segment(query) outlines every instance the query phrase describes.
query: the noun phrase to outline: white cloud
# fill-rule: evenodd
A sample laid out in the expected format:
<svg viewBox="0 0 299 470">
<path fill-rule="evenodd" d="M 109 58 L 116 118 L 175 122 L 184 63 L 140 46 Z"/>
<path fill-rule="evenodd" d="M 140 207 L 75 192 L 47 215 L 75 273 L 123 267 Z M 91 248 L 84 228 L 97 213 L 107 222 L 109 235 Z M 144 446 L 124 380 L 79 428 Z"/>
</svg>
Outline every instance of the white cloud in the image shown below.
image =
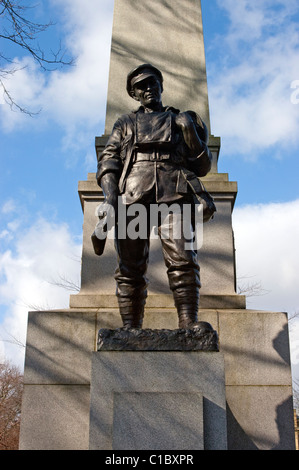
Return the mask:
<svg viewBox="0 0 299 470">
<path fill-rule="evenodd" d="M 13 100 L 17 105 L 34 113 L 39 113 L 41 106 L 41 94 L 45 85 L 45 78 L 31 57 L 26 57 L 22 59 L 15 58 L 13 63 L 7 69 L 16 70 L 12 75 L 8 75 L 6 79 L 2 78 L 2 80 L 5 85 L 7 91 Z M 3 94 L 1 88 L 1 107 L 0 122 L 4 131 L 9 132 L 20 126 L 32 124 L 27 115 L 19 111 L 14 107 L 10 108 L 9 99 Z"/>
<path fill-rule="evenodd" d="M 294 13 L 298 12 L 298 5 L 297 0 L 240 0 L 236 2 L 233 0 L 217 0 L 219 8 L 225 10 L 231 21 L 230 30 L 230 34 L 228 37 L 228 42 L 233 39 L 233 44 L 237 40 L 251 41 L 262 36 L 264 29 L 275 27 L 276 33 L 279 26 L 284 24 Z"/>
<path fill-rule="evenodd" d="M 237 264 L 238 276 L 250 276 L 261 281 L 262 286 L 265 290 L 270 291 L 268 295 L 258 298 L 254 302 L 264 308 L 292 312 L 299 309 L 298 282 L 299 262 L 298 248 L 299 229 L 299 199 L 291 202 L 254 205 L 249 205 L 235 208 L 233 215 L 233 224 L 235 236 Z"/>
<path fill-rule="evenodd" d="M 68 308 L 70 292 L 52 283 L 59 282 L 61 276 L 79 285 L 81 248 L 81 244 L 71 236 L 68 227 L 64 224 L 54 224 L 42 218 L 35 222 L 32 226 L 18 234 L 14 252 L 8 250 L 0 254 L 0 293 L 2 317 L 0 332 L 4 342 L 0 342 L 4 355 L 21 365 L 24 358 L 24 350 L 18 346 L 11 344 L 6 341 L 15 338 L 25 344 L 28 311 L 35 309 L 41 310 L 59 308 Z"/>
<path fill-rule="evenodd" d="M 76 65 L 51 72 L 46 77 L 29 56 L 20 61 L 16 60 L 20 67 L 27 66 L 9 77 L 7 84 L 15 101 L 32 111 L 43 110 L 36 123 L 32 123 L 26 116 L 11 112 L 9 106 L 2 106 L 2 125 L 6 131 L 11 131 L 21 125 L 40 125 L 49 120 L 53 121 L 64 129 L 66 137 L 64 142 L 66 147 L 82 145 L 82 141 L 86 143 L 86 132 L 104 120 L 105 106 L 107 91 L 113 10 L 113 0 L 88 0 L 51 0 L 52 6 L 63 23 L 66 45 L 71 55 L 77 58 Z"/>
<path fill-rule="evenodd" d="M 246 282 L 253 283 L 257 282 L 261 284 L 261 288 L 269 292 L 264 295 L 247 298 L 247 309 L 253 309 L 280 312 L 286 312 L 291 316 L 297 312 L 298 316 L 290 322 L 291 356 L 297 380 L 299 376 L 299 295 L 298 288 L 299 254 L 298 248 L 299 232 L 299 199 L 291 202 L 273 204 L 249 205 L 235 209 L 233 215 L 233 224 L 235 237 L 237 270 L 238 277 L 247 277 Z"/>
<path fill-rule="evenodd" d="M 1 208 L 1 213 L 4 214 L 8 214 L 14 212 L 16 209 L 16 205 L 14 200 L 12 199 L 8 199 L 10 200 L 5 201 Z"/>
<path fill-rule="evenodd" d="M 291 103 L 292 93 L 291 84 L 299 78 L 299 35 L 297 25 L 291 16 L 299 9 L 297 0 L 227 0 L 218 2 L 218 6 L 228 15 L 230 27 L 224 36 L 217 39 L 216 46 L 221 52 L 223 60 L 215 66 L 208 63 L 210 72 L 209 89 L 212 130 L 215 135 L 220 135 L 225 143 L 222 152 L 226 154 L 237 153 L 253 159 L 263 150 L 281 144 L 286 147 L 298 143 L 299 106 Z M 64 130 L 63 147 L 69 150 L 86 148 L 86 143 L 93 139 L 95 130 L 103 126 L 106 100 L 113 10 L 113 0 L 49 0 L 63 24 L 66 44 L 72 54 L 77 57 L 77 66 L 53 72 L 47 79 L 27 56 L 20 64 L 28 67 L 10 77 L 9 87 L 16 100 L 34 110 L 42 109 L 42 113 L 33 125 L 41 126 L 44 121 L 53 121 Z M 28 119 L 18 113 L 13 113 L 3 105 L 2 124 L 6 130 L 13 130 L 19 125 L 28 125 Z"/>
<path fill-rule="evenodd" d="M 242 154 L 255 159 L 261 150 L 278 145 L 287 146 L 299 143 L 298 129 L 299 121 L 299 106 L 291 103 L 292 90 L 291 85 L 294 80 L 299 79 L 299 36 L 297 24 L 292 18 L 292 14 L 299 10 L 299 6 L 294 2 L 277 1 L 244 0 L 234 1 L 228 0 L 224 2 L 218 2 L 220 8 L 225 9 L 231 23 L 228 32 L 217 43 L 217 47 L 221 47 L 222 59 L 215 67 L 211 66 L 209 89 L 210 93 L 210 105 L 214 134 L 220 135 L 225 141 L 224 152 Z"/>
</svg>

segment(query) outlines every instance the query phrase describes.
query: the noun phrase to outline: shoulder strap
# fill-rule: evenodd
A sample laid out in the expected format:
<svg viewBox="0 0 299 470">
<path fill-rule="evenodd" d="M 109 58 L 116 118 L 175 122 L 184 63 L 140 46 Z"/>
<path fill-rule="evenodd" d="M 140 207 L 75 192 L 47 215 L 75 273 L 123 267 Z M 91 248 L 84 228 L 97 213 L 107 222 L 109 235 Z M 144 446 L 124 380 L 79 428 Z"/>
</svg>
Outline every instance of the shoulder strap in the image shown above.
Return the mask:
<svg viewBox="0 0 299 470">
<path fill-rule="evenodd" d="M 127 116 L 133 126 L 133 130 L 131 138 L 127 140 L 125 151 L 126 151 L 126 155 L 122 173 L 119 182 L 119 191 L 122 192 L 124 188 L 125 178 L 126 178 L 130 163 L 131 163 L 133 151 L 132 153 L 135 138 L 134 131 L 135 127 L 136 115 L 135 113 L 131 113 L 127 115 Z"/>
</svg>

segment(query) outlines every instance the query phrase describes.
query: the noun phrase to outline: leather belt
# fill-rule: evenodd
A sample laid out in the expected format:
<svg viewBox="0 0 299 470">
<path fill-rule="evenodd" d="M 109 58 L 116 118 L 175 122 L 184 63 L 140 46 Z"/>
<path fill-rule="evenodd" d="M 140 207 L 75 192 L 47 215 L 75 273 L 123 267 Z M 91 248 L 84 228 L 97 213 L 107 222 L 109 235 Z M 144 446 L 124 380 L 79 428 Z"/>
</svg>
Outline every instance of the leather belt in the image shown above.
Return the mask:
<svg viewBox="0 0 299 470">
<path fill-rule="evenodd" d="M 184 162 L 180 158 L 178 162 L 175 157 L 170 154 L 161 154 L 163 155 L 154 152 L 150 153 L 148 153 L 136 152 L 133 158 L 133 163 L 137 162 L 148 161 L 156 162 L 160 162 L 162 161 L 180 165 Z"/>
<path fill-rule="evenodd" d="M 153 161 L 153 162 L 169 160 L 171 159 L 171 156 L 169 154 L 163 155 L 164 154 L 160 155 L 159 154 L 154 152 L 150 153 L 148 153 L 136 152 L 133 160 L 134 162 L 149 161 Z"/>
</svg>

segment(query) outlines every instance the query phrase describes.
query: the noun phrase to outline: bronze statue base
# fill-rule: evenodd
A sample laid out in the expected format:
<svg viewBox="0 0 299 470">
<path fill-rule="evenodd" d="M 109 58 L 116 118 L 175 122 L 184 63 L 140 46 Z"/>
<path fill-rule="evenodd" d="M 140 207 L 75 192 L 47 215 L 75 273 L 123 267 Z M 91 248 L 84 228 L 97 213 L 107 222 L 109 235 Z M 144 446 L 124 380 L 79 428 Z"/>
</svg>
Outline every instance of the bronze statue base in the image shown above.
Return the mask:
<svg viewBox="0 0 299 470">
<path fill-rule="evenodd" d="M 163 329 L 159 330 L 149 329 L 125 328 L 119 328 L 114 330 L 110 329 L 100 329 L 98 335 L 98 351 L 111 351 L 115 350 L 122 351 L 193 351 L 208 351 L 219 352 L 217 332 L 212 329 L 181 329 L 171 330 Z"/>
</svg>

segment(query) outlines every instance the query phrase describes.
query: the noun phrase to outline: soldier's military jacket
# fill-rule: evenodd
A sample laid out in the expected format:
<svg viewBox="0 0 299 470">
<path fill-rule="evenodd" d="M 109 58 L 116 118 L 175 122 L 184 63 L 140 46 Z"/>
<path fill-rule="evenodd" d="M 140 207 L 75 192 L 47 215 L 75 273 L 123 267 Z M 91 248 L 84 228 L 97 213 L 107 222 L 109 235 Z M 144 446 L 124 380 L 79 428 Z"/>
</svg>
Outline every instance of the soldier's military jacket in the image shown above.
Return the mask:
<svg viewBox="0 0 299 470">
<path fill-rule="evenodd" d="M 184 197 L 189 192 L 191 186 L 194 193 L 204 190 L 198 177 L 204 176 L 211 170 L 212 157 L 207 145 L 208 135 L 207 128 L 201 119 L 196 113 L 188 111 L 192 118 L 199 136 L 203 143 L 203 150 L 200 155 L 193 156 L 184 140 L 182 131 L 175 123 L 175 117 L 180 111 L 171 107 L 166 107 L 160 112 L 146 112 L 141 106 L 137 111 L 122 116 L 116 121 L 104 151 L 98 156 L 97 180 L 100 186 L 102 175 L 112 172 L 119 176 L 119 193 L 125 197 L 126 204 L 141 202 L 145 195 L 155 190 L 157 203 L 176 201 Z M 192 185 L 187 184 L 192 180 Z"/>
</svg>

